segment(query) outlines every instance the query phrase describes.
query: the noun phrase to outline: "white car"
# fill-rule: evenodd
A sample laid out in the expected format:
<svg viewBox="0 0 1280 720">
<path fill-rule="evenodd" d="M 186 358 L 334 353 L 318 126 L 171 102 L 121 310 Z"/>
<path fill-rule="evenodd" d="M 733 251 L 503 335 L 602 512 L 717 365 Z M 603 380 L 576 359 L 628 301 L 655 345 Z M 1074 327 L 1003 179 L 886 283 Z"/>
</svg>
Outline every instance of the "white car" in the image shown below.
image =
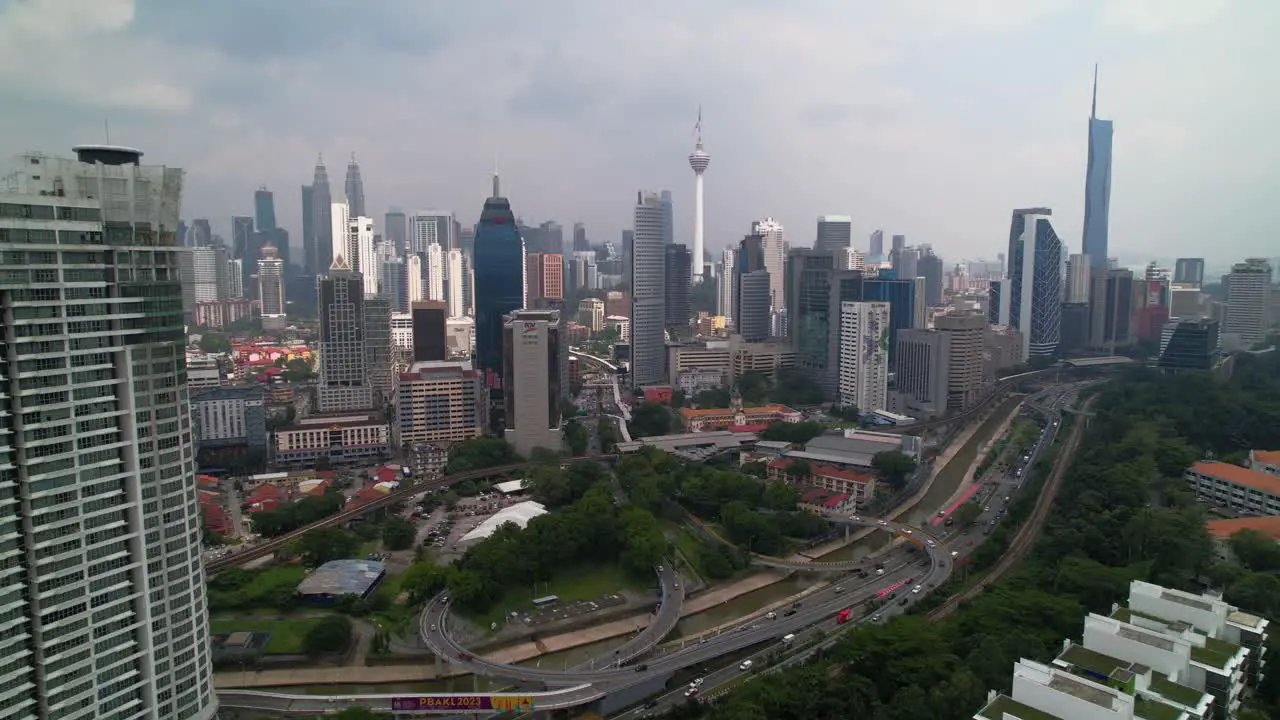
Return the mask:
<svg viewBox="0 0 1280 720">
<path fill-rule="evenodd" d="M 920 585 L 915 585 L 911 591 L 913 594 L 917 594 L 921 592 L 922 586 Z"/>
<path fill-rule="evenodd" d="M 705 678 L 699 677 L 690 682 L 689 688 L 697 688 L 701 686 L 704 682 Z"/>
<path fill-rule="evenodd" d="M 739 671 L 749 671 L 753 664 L 752 660 L 749 659 L 742 662 L 739 666 Z"/>
</svg>

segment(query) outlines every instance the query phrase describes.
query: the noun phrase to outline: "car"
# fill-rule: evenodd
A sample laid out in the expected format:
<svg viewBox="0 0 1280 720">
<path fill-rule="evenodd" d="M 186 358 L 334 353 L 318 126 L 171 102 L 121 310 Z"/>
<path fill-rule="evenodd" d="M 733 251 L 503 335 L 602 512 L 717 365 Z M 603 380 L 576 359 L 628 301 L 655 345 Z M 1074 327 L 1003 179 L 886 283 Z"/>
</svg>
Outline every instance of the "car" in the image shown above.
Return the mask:
<svg viewBox="0 0 1280 720">
<path fill-rule="evenodd" d="M 752 660 L 749 659 L 742 662 L 739 666 L 739 671 L 749 671 L 753 664 Z"/>
<path fill-rule="evenodd" d="M 639 665 L 635 668 L 636 672 L 643 672 L 648 670 L 648 665 L 646 664 L 643 664 Z"/>
<path fill-rule="evenodd" d="M 784 617 L 789 617 L 794 615 L 798 612 L 793 608 L 784 612 Z"/>
<path fill-rule="evenodd" d="M 988 506 L 984 506 L 984 512 L 989 512 L 991 509 L 990 505 L 986 505 Z"/>
<path fill-rule="evenodd" d="M 886 572 L 884 568 L 877 568 L 876 570 L 876 574 L 878 575 L 882 575 Z"/>
<path fill-rule="evenodd" d="M 950 554 L 952 558 L 955 558 L 959 556 L 959 552 L 957 551 L 952 551 Z"/>
<path fill-rule="evenodd" d="M 838 586 L 834 589 L 835 594 L 840 594 L 844 592 L 844 588 L 842 586 Z M 865 576 L 865 573 L 862 573 L 861 576 Z"/>
<path fill-rule="evenodd" d="M 913 594 L 917 594 L 921 591 L 922 587 L 921 585 L 915 585 L 911 591 Z"/>
<path fill-rule="evenodd" d="M 903 597 L 898 601 L 898 605 L 904 607 L 908 604 L 909 600 L 909 598 L 907 597 Z"/>
<path fill-rule="evenodd" d="M 882 615 L 877 613 L 871 617 L 872 622 L 880 622 L 882 618 Z"/>
<path fill-rule="evenodd" d="M 887 526 L 888 522 L 882 519 L 878 521 L 878 525 L 883 526 Z"/>
<path fill-rule="evenodd" d="M 902 532 L 907 535 L 912 535 L 913 531 L 909 528 L 904 528 L 903 527 Z"/>
<path fill-rule="evenodd" d="M 692 688 L 696 688 L 701 686 L 704 682 L 705 678 L 699 677 L 691 681 L 689 686 Z"/>
<path fill-rule="evenodd" d="M 433 623 L 430 627 L 430 631 L 433 632 L 437 631 L 437 625 Z"/>
<path fill-rule="evenodd" d="M 672 587 L 674 588 L 672 589 L 679 589 L 679 584 L 677 583 L 673 583 Z"/>
<path fill-rule="evenodd" d="M 775 620 L 777 616 L 776 612 L 768 612 L 765 617 L 770 620 Z"/>
<path fill-rule="evenodd" d="M 696 697 L 699 693 L 699 688 L 695 687 L 691 687 L 684 693 L 685 697 L 689 698 Z"/>
</svg>

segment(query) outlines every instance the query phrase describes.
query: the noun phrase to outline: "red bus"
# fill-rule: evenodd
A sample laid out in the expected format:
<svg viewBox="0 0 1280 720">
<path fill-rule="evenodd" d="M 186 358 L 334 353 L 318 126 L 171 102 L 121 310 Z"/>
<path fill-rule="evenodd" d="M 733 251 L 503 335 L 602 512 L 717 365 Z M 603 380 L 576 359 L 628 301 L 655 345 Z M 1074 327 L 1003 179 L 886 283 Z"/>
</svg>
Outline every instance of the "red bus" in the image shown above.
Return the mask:
<svg viewBox="0 0 1280 720">
<path fill-rule="evenodd" d="M 840 625 L 850 621 L 851 619 L 851 608 L 846 608 L 838 612 L 836 616 L 836 624 Z"/>
</svg>

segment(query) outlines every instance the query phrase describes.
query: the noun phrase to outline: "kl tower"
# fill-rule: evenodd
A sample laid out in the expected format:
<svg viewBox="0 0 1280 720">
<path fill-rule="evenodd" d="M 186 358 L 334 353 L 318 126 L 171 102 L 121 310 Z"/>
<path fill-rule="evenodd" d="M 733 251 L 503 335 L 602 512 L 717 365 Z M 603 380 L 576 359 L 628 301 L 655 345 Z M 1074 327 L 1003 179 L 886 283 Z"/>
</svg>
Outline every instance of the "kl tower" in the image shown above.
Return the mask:
<svg viewBox="0 0 1280 720">
<path fill-rule="evenodd" d="M 695 150 L 688 157 L 689 163 L 695 174 L 695 208 L 694 235 L 692 253 L 692 280 L 695 285 L 702 281 L 704 262 L 704 241 L 703 234 L 704 218 L 703 195 L 703 175 L 710 162 L 710 155 L 704 150 L 701 137 L 701 110 L 699 107 L 698 118 L 695 126 L 696 138 Z"/>
</svg>

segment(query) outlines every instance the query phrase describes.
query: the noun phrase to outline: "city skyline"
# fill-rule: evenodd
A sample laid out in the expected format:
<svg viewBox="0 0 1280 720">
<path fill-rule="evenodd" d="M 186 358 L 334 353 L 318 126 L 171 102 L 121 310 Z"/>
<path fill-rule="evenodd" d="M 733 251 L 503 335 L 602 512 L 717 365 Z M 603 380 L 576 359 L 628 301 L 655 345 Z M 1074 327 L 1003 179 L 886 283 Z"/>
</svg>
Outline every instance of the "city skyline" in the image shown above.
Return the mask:
<svg viewBox="0 0 1280 720">
<path fill-rule="evenodd" d="M 1039 204 L 1054 208 L 1067 248 L 1080 250 L 1087 139 L 1082 131 L 1095 61 L 1104 68 L 1107 116 L 1119 126 L 1111 219 L 1112 253 L 1123 259 L 1201 254 L 1195 244 L 1212 234 L 1225 259 L 1267 254 L 1265 237 L 1280 215 L 1252 194 L 1275 186 L 1276 151 L 1262 133 L 1274 99 L 1243 90 L 1275 50 L 1260 43 L 1266 23 L 1250 22 L 1248 8 L 1182 3 L 1117 2 L 1096 13 L 1077 3 L 984 3 L 981 8 L 923 10 L 917 3 L 877 9 L 738 8 L 717 2 L 625 21 L 612 9 L 556 5 L 533 12 L 512 6 L 512 48 L 475 66 L 459 44 L 482 19 L 470 8 L 439 24 L 432 8 L 391 2 L 360 11 L 367 16 L 353 29 L 321 8 L 301 19 L 284 10 L 268 9 L 249 37 L 233 20 L 238 4 L 193 8 L 103 0 L 69 23 L 46 1 L 0 8 L 0 49 L 32 59 L 30 72 L 0 75 L 0 101 L 22 99 L 0 122 L 6 153 L 103 139 L 105 119 L 114 141 L 144 146 L 188 168 L 188 217 L 209 217 L 222 227 L 233 214 L 249 214 L 252 190 L 262 184 L 276 191 L 277 215 L 299 248 L 302 235 L 299 193 L 319 152 L 330 158 L 334 186 L 351 151 L 359 157 L 370 217 L 379 218 L 390 206 L 470 208 L 482 203 L 494 147 L 502 150 L 503 172 L 517 214 L 531 221 L 582 219 L 595 237 L 612 237 L 630 224 L 631 198 L 638 187 L 673 188 L 676 241 L 692 246 L 693 196 L 686 158 L 693 140 L 688 126 L 702 102 L 705 143 L 717 153 L 715 180 L 707 187 L 706 248 L 712 254 L 736 242 L 749 219 L 767 214 L 796 229 L 795 245 L 809 246 L 816 216 L 850 214 L 858 239 L 878 226 L 936 246 L 945 257 L 991 256 L 999 245 L 1008 208 Z M 877 39 L 841 63 L 798 48 L 854 24 Z M 336 107 L 323 90 L 350 73 L 385 112 Z M 445 112 L 422 113 L 402 81 L 409 76 L 458 98 Z M 775 34 L 768 57 L 744 64 L 730 35 L 765 29 Z M 639 38 L 657 36 L 669 43 L 671 60 L 638 69 Z M 89 36 L 102 56 L 86 73 L 60 73 Z M 340 32 L 359 62 L 319 52 L 327 32 Z M 527 30 L 552 21 L 571 34 L 554 50 Z M 1024 50 L 1045 45 L 1079 47 L 1071 57 L 1050 59 Z M 484 85 L 485 102 L 475 102 L 474 72 L 501 79 Z M 854 104 L 830 100 L 833 84 L 849 88 Z M 1221 38 L 1231 38 L 1230 58 L 1208 51 Z M 98 73 L 131 78 L 131 84 L 94 83 Z M 743 87 L 768 88 L 768 104 Z M 570 154 L 583 160 L 575 165 L 548 161 Z M 1199 110 L 1214 105 L 1232 108 L 1221 115 Z M 1030 62 L 1000 62 L 1013 52 Z"/>
</svg>

